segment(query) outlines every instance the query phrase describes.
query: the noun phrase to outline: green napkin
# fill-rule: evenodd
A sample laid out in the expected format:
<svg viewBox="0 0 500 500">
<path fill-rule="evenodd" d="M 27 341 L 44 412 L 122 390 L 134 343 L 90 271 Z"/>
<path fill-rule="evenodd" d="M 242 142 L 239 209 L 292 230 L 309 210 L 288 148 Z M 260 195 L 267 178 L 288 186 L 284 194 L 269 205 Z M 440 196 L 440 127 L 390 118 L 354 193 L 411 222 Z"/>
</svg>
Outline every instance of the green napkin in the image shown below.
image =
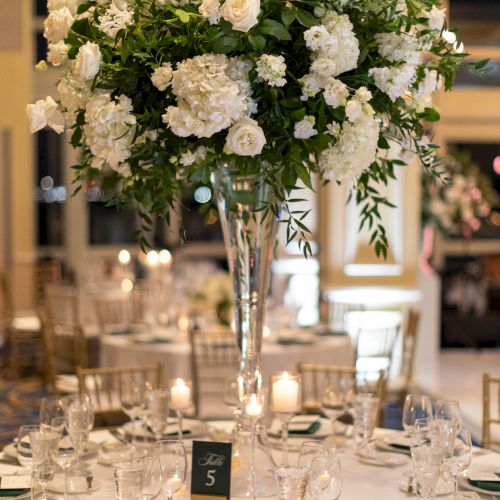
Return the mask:
<svg viewBox="0 0 500 500">
<path fill-rule="evenodd" d="M 469 483 L 473 486 L 482 489 L 496 492 L 500 491 L 500 482 L 490 481 L 477 481 L 468 479 Z"/>
<path fill-rule="evenodd" d="M 310 427 L 304 430 L 290 430 L 290 434 L 302 435 L 309 434 L 313 434 L 318 431 L 321 425 L 320 421 L 316 419 L 316 421 L 311 422 Z"/>
<path fill-rule="evenodd" d="M 145 339 L 138 339 L 134 340 L 135 343 L 140 344 L 165 344 L 173 342 L 170 339 L 162 337 L 153 337 L 155 338 Z"/>
<path fill-rule="evenodd" d="M 316 332 L 316 335 L 320 337 L 339 336 L 347 336 L 347 334 L 345 331 L 337 330 L 331 330 L 327 329 L 325 330 L 320 330 Z"/>
<path fill-rule="evenodd" d="M 398 444 L 394 443 L 390 443 L 389 446 L 393 448 L 406 451 L 410 451 L 410 447 L 406 445 Z"/>
<path fill-rule="evenodd" d="M 29 488 L 27 489 L 0 489 L 0 497 L 16 497 L 27 493 L 31 490 Z"/>
<path fill-rule="evenodd" d="M 277 343 L 281 345 L 306 345 L 311 344 L 314 342 L 313 341 L 306 339 L 291 338 L 289 339 L 285 338 L 282 338 L 278 339 Z"/>
<path fill-rule="evenodd" d="M 135 328 L 131 327 L 127 327 L 111 332 L 109 332 L 108 335 L 117 336 L 135 334 L 133 333 L 137 333 L 137 331 Z"/>
</svg>

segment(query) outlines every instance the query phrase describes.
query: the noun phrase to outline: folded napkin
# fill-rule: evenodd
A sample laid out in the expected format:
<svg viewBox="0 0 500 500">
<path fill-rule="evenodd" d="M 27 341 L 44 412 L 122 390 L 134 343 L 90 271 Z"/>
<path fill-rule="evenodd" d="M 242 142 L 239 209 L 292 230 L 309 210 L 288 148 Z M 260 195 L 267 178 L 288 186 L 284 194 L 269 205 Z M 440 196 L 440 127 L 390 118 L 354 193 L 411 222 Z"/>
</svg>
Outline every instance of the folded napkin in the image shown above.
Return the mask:
<svg viewBox="0 0 500 500">
<path fill-rule="evenodd" d="M 152 337 L 154 338 L 144 339 L 136 339 L 135 338 L 134 343 L 141 344 L 163 344 L 172 343 L 172 340 L 164 337 Z"/>
<path fill-rule="evenodd" d="M 343 330 L 320 329 L 315 332 L 316 336 L 324 337 L 335 336 L 347 336 L 347 332 Z"/>
<path fill-rule="evenodd" d="M 489 481 L 475 480 L 468 479 L 469 482 L 472 486 L 489 491 L 500 492 L 500 482 L 493 481 Z"/>
<path fill-rule="evenodd" d="M 28 489 L 0 489 L 0 497 L 15 497 L 20 496 L 24 494 L 26 494 L 30 491 L 29 487 Z"/>
<path fill-rule="evenodd" d="M 113 331 L 114 332 L 109 332 L 108 335 L 116 336 L 123 335 L 130 335 L 138 332 L 138 330 L 136 328 L 132 327 L 126 327 L 121 329 Z"/>
<path fill-rule="evenodd" d="M 162 436 L 174 436 L 178 435 L 178 430 L 176 430 L 174 431 L 166 432 L 162 433 Z M 183 436 L 188 436 L 191 434 L 191 430 L 187 429 L 188 430 L 183 430 Z M 154 435 L 154 433 L 152 429 L 148 426 L 147 427 L 148 432 Z"/>
<path fill-rule="evenodd" d="M 298 429 L 293 429 L 288 432 L 291 434 L 298 435 L 302 435 L 313 434 L 319 430 L 321 426 L 321 424 L 319 420 L 318 420 L 311 422 L 308 428 L 307 429 L 303 429 L 297 430 Z M 295 422 L 296 424 L 299 422 Z"/>
<path fill-rule="evenodd" d="M 306 345 L 311 344 L 314 342 L 310 339 L 290 338 L 283 337 L 277 339 L 277 343 L 281 345 Z"/>
</svg>

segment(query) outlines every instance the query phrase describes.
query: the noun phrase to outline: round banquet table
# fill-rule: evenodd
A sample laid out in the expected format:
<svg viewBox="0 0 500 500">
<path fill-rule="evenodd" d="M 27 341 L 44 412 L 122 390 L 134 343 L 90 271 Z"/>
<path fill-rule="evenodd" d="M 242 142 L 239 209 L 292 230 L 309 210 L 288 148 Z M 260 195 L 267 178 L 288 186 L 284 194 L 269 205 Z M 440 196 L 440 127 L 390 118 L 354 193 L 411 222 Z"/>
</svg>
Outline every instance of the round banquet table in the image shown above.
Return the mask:
<svg viewBox="0 0 500 500">
<path fill-rule="evenodd" d="M 105 335 L 101 337 L 100 354 L 100 362 L 103 367 L 125 366 L 135 364 L 162 363 L 163 369 L 164 382 L 176 377 L 192 378 L 191 367 L 191 349 L 188 341 L 181 339 L 177 341 L 168 343 L 137 343 L 133 335 Z M 325 364 L 352 365 L 354 353 L 350 338 L 346 336 L 333 336 L 329 337 L 314 337 L 311 343 L 285 345 L 265 339 L 263 344 L 262 355 L 262 371 L 264 380 L 268 380 L 272 374 L 281 371 L 295 371 L 298 363 L 303 362 Z"/>
<path fill-rule="evenodd" d="M 394 467 L 384 467 L 365 464 L 360 462 L 352 449 L 348 448 L 338 452 L 341 463 L 343 480 L 341 500 L 405 500 L 418 497 L 405 493 L 399 488 L 404 474 L 410 472 L 412 468 L 410 458 L 400 466 Z M 77 497 L 81 500 L 107 500 L 116 498 L 111 466 L 100 465 L 94 454 L 84 461 L 86 470 L 92 474 L 94 486 L 99 487 L 90 494 L 86 493 L 79 493 Z M 500 455 L 494 452 L 489 453 L 485 450 L 475 449 L 469 471 L 500 471 Z M 187 486 L 174 496 L 175 500 L 187 500 L 191 498 L 190 493 L 191 455 L 190 450 L 190 440 L 185 439 L 189 467 L 187 473 Z M 117 442 L 109 431 L 93 431 L 90 435 L 90 441 L 101 444 Z M 228 436 L 233 424 L 232 422 L 219 421 L 208 423 L 208 430 L 215 429 L 225 432 Z M 25 473 L 21 468 L 9 465 L 0 464 L 1 474 Z M 383 429 L 376 429 L 374 436 L 378 438 L 400 432 Z M 297 451 L 289 450 L 289 464 L 297 464 L 298 455 Z M 275 462 L 280 463 L 281 451 L 273 447 L 272 451 Z M 304 438 L 292 437 L 296 450 Z M 481 494 L 480 498 L 488 499 L 499 498 L 495 496 Z M 438 497 L 443 500 L 452 500 L 452 494 Z M 208 434 L 196 439 L 205 440 L 211 440 Z M 166 499 L 161 492 L 157 499 Z M 276 497 L 267 497 L 268 500 Z"/>
</svg>

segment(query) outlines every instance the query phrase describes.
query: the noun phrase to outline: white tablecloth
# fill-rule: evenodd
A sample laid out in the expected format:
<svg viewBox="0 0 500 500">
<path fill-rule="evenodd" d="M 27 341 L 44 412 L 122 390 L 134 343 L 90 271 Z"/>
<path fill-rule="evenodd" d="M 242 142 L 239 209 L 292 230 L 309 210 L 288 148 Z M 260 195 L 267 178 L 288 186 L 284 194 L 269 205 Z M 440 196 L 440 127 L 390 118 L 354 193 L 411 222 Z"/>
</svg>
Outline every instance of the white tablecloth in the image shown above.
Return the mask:
<svg viewBox="0 0 500 500">
<path fill-rule="evenodd" d="M 186 341 L 163 344 L 135 344 L 132 336 L 116 336 L 108 335 L 101 338 L 100 354 L 101 366 L 119 366 L 162 362 L 165 382 L 174 377 L 192 378 L 190 354 L 190 344 Z M 318 337 L 312 344 L 288 345 L 283 345 L 269 341 L 264 341 L 262 353 L 262 371 L 264 380 L 268 380 L 272 374 L 281 371 L 295 371 L 298 363 L 303 362 L 326 364 L 352 365 L 353 359 L 353 350 L 350 339 L 346 336 L 337 337 Z"/>
<path fill-rule="evenodd" d="M 406 465 L 395 467 L 384 467 L 361 464 L 352 451 L 348 449 L 339 453 L 343 474 L 343 486 L 341 500 L 404 500 L 417 497 L 408 495 L 399 489 L 404 472 L 410 472 L 412 467 L 409 458 Z M 78 499 L 83 500 L 110 500 L 115 498 L 114 484 L 111 468 L 97 464 L 96 459 L 86 461 L 87 467 L 92 471 L 95 486 L 100 485 L 98 489 L 91 494 L 79 494 Z M 474 454 L 470 470 L 500 470 L 500 455 L 495 453 Z M 178 500 L 185 500 L 190 499 L 189 486 L 181 493 L 173 497 Z M 288 455 L 290 464 L 295 464 L 297 460 L 297 454 L 292 452 Z M 232 424 L 228 422 L 218 422 L 217 427 L 223 427 L 229 430 Z M 95 438 L 91 435 L 91 440 L 102 442 L 103 434 L 93 434 Z M 280 451 L 274 448 L 273 455 L 277 464 L 280 459 Z M 380 429 L 376 431 L 378 435 L 398 431 L 389 431 Z M 452 500 L 452 495 L 438 497 L 443 500 Z M 490 495 L 485 495 L 480 498 L 497 498 Z M 160 494 L 157 498 L 164 499 L 164 495 Z M 188 464 L 192 455 L 188 454 Z M 186 475 L 190 478 L 190 469 Z M 291 438 L 295 441 L 300 438 Z"/>
</svg>

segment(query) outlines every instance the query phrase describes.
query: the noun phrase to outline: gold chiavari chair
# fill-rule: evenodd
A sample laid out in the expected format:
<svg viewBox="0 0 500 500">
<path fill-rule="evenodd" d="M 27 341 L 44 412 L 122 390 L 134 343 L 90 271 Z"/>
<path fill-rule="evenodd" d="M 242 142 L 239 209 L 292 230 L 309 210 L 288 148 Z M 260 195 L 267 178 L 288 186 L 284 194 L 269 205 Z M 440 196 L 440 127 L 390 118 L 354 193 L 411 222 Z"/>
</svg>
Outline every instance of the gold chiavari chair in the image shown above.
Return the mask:
<svg viewBox="0 0 500 500">
<path fill-rule="evenodd" d="M 95 426 L 102 426 L 117 425 L 126 421 L 121 405 L 121 396 L 128 384 L 133 382 L 145 385 L 149 383 L 154 387 L 160 387 L 162 380 L 162 368 L 160 363 L 131 366 L 88 368 L 77 368 L 77 373 L 80 392 L 87 394 L 94 407 L 96 421 Z"/>
<path fill-rule="evenodd" d="M 78 308 L 78 290 L 75 286 L 60 284 L 50 284 L 46 290 L 46 306 L 43 311 L 42 318 L 42 325 L 46 363 L 46 380 L 50 390 L 55 393 L 78 392 L 78 380 L 76 376 L 76 367 L 86 367 L 88 363 L 87 341 L 82 328 L 78 320 L 79 315 Z"/>
<path fill-rule="evenodd" d="M 496 447 L 500 446 L 500 378 L 491 377 L 489 373 L 483 373 L 483 415 L 482 438 L 482 447 L 487 448 Z M 496 428 L 496 432 L 492 431 Z"/>
<path fill-rule="evenodd" d="M 62 271 L 60 262 L 52 260 L 36 262 L 35 267 L 35 285 L 36 303 L 37 307 L 44 307 L 46 291 L 47 286 L 52 283 L 62 283 Z"/>
<path fill-rule="evenodd" d="M 211 413 L 210 408 L 220 408 L 223 402 L 224 382 L 238 372 L 239 353 L 234 334 L 229 328 L 215 331 L 206 331 L 194 330 L 190 332 L 192 373 L 193 373 L 193 399 L 196 416 L 201 417 L 216 417 L 221 415 Z"/>
<path fill-rule="evenodd" d="M 22 368 L 29 368 L 32 370 L 36 367 L 40 352 L 41 336 L 40 318 L 36 315 L 19 316 L 15 314 L 13 300 L 11 284 L 7 272 L 0 270 L 0 334 L 2 334 L 8 349 L 8 369 L 13 377 L 21 375 Z"/>
<path fill-rule="evenodd" d="M 297 372 L 302 376 L 302 413 L 321 413 L 321 402 L 324 390 L 328 384 L 334 384 L 340 386 L 343 381 L 355 390 L 362 386 L 364 392 L 369 384 L 368 390 L 376 395 L 382 400 L 384 396 L 385 376 L 384 370 L 380 370 L 376 372 L 363 372 L 351 366 L 325 365 L 321 364 L 299 363 L 297 366 Z"/>
</svg>

